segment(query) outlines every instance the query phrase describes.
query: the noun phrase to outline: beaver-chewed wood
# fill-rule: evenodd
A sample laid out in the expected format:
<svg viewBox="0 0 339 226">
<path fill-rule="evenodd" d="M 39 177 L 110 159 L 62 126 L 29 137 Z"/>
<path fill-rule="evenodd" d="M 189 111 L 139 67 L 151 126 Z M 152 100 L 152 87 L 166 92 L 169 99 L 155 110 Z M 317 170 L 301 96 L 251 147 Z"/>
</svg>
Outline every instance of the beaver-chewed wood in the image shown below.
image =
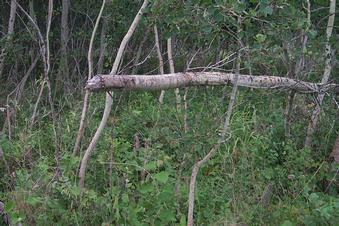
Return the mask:
<svg viewBox="0 0 339 226">
<path fill-rule="evenodd" d="M 238 86 L 254 88 L 281 88 L 295 90 L 298 92 L 311 93 L 315 93 L 324 92 L 339 86 L 336 84 L 328 84 L 314 83 L 293 79 L 283 77 L 262 75 L 258 76 L 244 75 L 238 75 L 229 73 L 213 72 L 189 72 L 185 73 L 178 73 L 159 75 L 96 75 L 86 83 L 86 88 L 92 91 L 98 91 L 122 89 L 141 91 L 154 90 L 162 90 L 181 87 L 201 85 L 210 85 L 214 86 L 221 85 L 234 85 L 237 79 Z"/>
</svg>

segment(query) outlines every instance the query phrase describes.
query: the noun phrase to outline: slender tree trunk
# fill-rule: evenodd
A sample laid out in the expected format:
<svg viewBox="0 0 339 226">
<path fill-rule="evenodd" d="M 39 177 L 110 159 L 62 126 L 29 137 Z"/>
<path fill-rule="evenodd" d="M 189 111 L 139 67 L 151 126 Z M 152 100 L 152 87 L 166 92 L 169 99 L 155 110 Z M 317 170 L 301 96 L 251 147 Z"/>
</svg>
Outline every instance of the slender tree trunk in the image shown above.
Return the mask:
<svg viewBox="0 0 339 226">
<path fill-rule="evenodd" d="M 112 93 L 107 93 L 106 96 L 106 100 L 104 112 L 101 122 L 94 136 L 91 141 L 89 146 L 86 151 L 81 162 L 80 170 L 79 175 L 80 179 L 79 184 L 78 183 L 79 188 L 84 188 L 85 176 L 87 164 L 89 157 L 100 137 L 107 122 L 113 102 Z M 127 44 L 135 30 L 143 14 L 143 10 L 147 7 L 148 3 L 148 0 L 144 0 L 143 4 L 138 12 L 127 33 L 123 39 L 121 43 L 115 60 L 110 74 L 112 75 L 116 74 L 123 54 L 125 48 Z"/>
<path fill-rule="evenodd" d="M 157 54 L 159 62 L 159 69 L 160 75 L 163 75 L 164 73 L 164 64 L 161 52 L 159 39 L 158 30 L 156 25 L 154 25 L 155 44 L 157 50 Z M 159 97 L 159 102 L 162 103 L 163 103 L 163 100 L 165 92 L 164 90 L 161 90 L 161 93 Z"/>
<path fill-rule="evenodd" d="M 182 178 L 182 174 L 184 167 L 184 166 L 186 163 L 187 158 L 187 154 L 185 153 L 184 155 L 178 171 L 178 175 L 177 182 L 176 190 L 175 194 L 177 207 L 177 214 L 180 215 L 181 215 L 180 206 L 180 199 L 179 201 L 181 188 Z"/>
<path fill-rule="evenodd" d="M 109 183 L 110 191 L 113 191 L 113 173 L 114 157 L 114 153 L 115 149 L 114 144 L 114 126 L 116 115 L 117 112 L 123 96 L 123 92 L 121 92 L 119 100 L 115 107 L 115 111 L 114 111 L 112 120 L 111 135 L 111 146 L 109 152 L 110 150 L 110 155 L 109 172 Z"/>
<path fill-rule="evenodd" d="M 285 124 L 284 122 L 285 128 L 285 137 L 286 141 L 290 139 L 291 135 L 291 130 L 290 132 L 291 124 L 290 126 L 291 120 L 291 115 L 293 107 L 293 103 L 296 92 L 293 89 L 291 92 L 290 90 L 290 95 L 288 97 L 288 101 L 286 106 L 285 115 Z"/>
<path fill-rule="evenodd" d="M 4 59 L 6 54 L 9 43 L 11 41 L 13 33 L 14 33 L 14 26 L 16 13 L 17 5 L 15 1 L 13 0 L 11 1 L 10 10 L 10 16 L 8 24 L 8 29 L 6 39 L 6 43 L 4 47 L 2 48 L 0 56 L 0 78 L 2 78 L 3 71 L 5 63 L 4 64 Z"/>
<path fill-rule="evenodd" d="M 30 131 L 32 132 L 33 127 L 38 105 L 40 101 L 45 84 L 47 85 L 48 91 L 48 98 L 50 105 L 51 109 L 51 113 L 53 121 L 53 129 L 57 150 L 60 151 L 60 146 L 61 142 L 57 139 L 61 139 L 56 130 L 57 121 L 54 109 L 54 105 L 51 94 L 51 88 L 49 80 L 50 62 L 49 38 L 53 9 L 53 0 L 49 0 L 48 7 L 48 12 L 46 24 L 46 35 L 45 39 L 44 39 L 40 30 L 37 24 L 30 14 L 27 13 L 16 0 L 12 0 L 17 4 L 17 7 L 24 13 L 31 23 L 33 27 L 36 31 L 40 45 L 40 54 L 42 58 L 44 71 L 44 79 L 42 84 L 40 90 L 37 100 L 35 104 L 34 109 L 32 116 Z"/>
<path fill-rule="evenodd" d="M 237 82 L 235 82 L 235 84 L 232 90 L 232 93 L 230 97 L 230 100 L 226 117 L 225 121 L 224 126 L 220 140 L 218 142 L 203 159 L 198 162 L 196 162 L 194 166 L 192 171 L 190 184 L 189 199 L 189 205 L 187 221 L 187 226 L 192 226 L 193 224 L 194 201 L 195 186 L 196 178 L 197 175 L 200 167 L 210 159 L 218 148 L 219 148 L 221 143 L 225 142 L 224 138 L 228 129 L 235 99 L 237 88 Z"/>
<path fill-rule="evenodd" d="M 339 172 L 339 168 L 338 167 L 334 168 L 332 165 L 333 163 L 335 164 L 339 164 L 339 133 L 338 135 L 335 142 L 333 149 L 330 155 L 330 166 L 328 170 L 329 173 L 334 172 L 334 175 L 328 184 L 326 190 L 325 188 L 325 193 L 327 192 L 330 187 L 332 183 L 335 183 L 338 188 L 339 188 L 339 181 L 337 180 L 337 176 Z"/>
<path fill-rule="evenodd" d="M 50 11 L 53 6 L 53 1 L 51 2 L 50 0 L 49 5 L 49 9 L 46 32 L 46 41 L 43 37 L 39 27 L 38 26 L 34 18 L 23 9 L 19 3 L 15 0 L 13 0 L 17 5 L 17 6 L 26 16 L 31 23 L 33 28 L 36 32 L 40 45 L 39 51 L 42 58 L 44 70 L 44 79 L 42 83 L 38 97 L 36 103 L 35 102 L 33 113 L 31 119 L 31 127 L 30 131 L 32 131 L 32 127 L 33 127 L 36 114 L 38 105 L 44 88 L 45 83 L 47 82 L 47 78 L 49 71 L 50 67 L 49 56 L 49 43 L 48 39 L 51 21 L 49 21 L 49 19 L 51 20 L 51 16 L 52 12 L 50 12 Z"/>
<path fill-rule="evenodd" d="M 148 35 L 151 29 L 149 28 L 151 27 L 147 27 L 147 29 L 144 36 L 139 45 L 135 59 L 133 65 L 132 74 L 137 74 L 138 70 L 138 66 L 139 60 L 141 56 L 142 51 L 145 43 L 148 37 Z"/>
<path fill-rule="evenodd" d="M 34 8 L 34 4 L 33 0 L 29 0 L 29 15 L 33 18 L 34 22 L 36 20 L 35 17 Z"/>
<path fill-rule="evenodd" d="M 154 25 L 154 33 L 155 45 L 157 49 L 157 51 L 159 62 L 159 69 L 160 75 L 163 75 L 165 73 L 164 70 L 164 61 L 162 57 L 160 46 L 158 31 L 157 25 Z M 161 90 L 161 92 L 159 98 L 159 102 L 162 104 L 164 100 L 165 92 L 165 90 Z"/>
<path fill-rule="evenodd" d="M 68 24 L 68 20 L 69 8 L 70 4 L 69 0 L 62 0 L 62 4 L 61 23 L 61 37 L 60 35 L 61 41 L 61 50 L 60 67 L 58 75 L 58 79 L 62 81 L 63 80 L 69 80 L 69 76 L 68 57 L 68 49 L 67 45 L 69 37 Z"/>
<path fill-rule="evenodd" d="M 285 115 L 285 137 L 286 141 L 291 138 L 291 133 L 290 129 L 291 125 L 291 115 L 293 107 L 293 104 L 295 96 L 295 92 L 293 89 L 291 92 L 290 90 L 290 94 L 288 97 L 288 101 L 286 106 Z M 302 30 L 301 49 L 300 53 L 299 60 L 296 65 L 295 69 L 294 78 L 296 78 L 296 76 L 300 76 L 301 71 L 304 69 L 305 65 L 305 57 L 306 47 L 308 39 L 308 37 L 305 33 L 305 30 Z M 306 0 L 307 6 L 307 21 L 310 26 L 311 24 L 311 8 L 310 1 Z M 288 52 L 288 48 L 286 48 L 285 58 L 286 58 L 289 74 L 291 74 L 291 66 Z"/>
<path fill-rule="evenodd" d="M 189 89 L 188 87 L 185 87 L 185 92 L 183 97 L 184 105 L 184 132 L 186 133 L 188 132 L 187 117 L 187 112 L 188 108 L 187 97 Z"/>
<path fill-rule="evenodd" d="M 103 12 L 105 6 L 106 0 L 102 0 L 102 5 L 93 30 L 91 37 L 88 53 L 87 60 L 88 58 L 88 79 L 91 79 L 93 74 L 93 67 L 92 52 L 94 40 L 97 28 L 98 28 L 99 22 Z M 76 140 L 73 150 L 73 156 L 75 156 L 80 143 L 81 137 L 83 133 L 85 117 L 86 115 L 88 98 L 90 93 L 86 89 L 85 93 L 83 107 L 81 116 L 80 123 Z"/>
<path fill-rule="evenodd" d="M 36 52 L 39 52 L 38 47 L 39 49 L 37 42 L 38 44 L 37 36 L 34 32 L 33 34 L 32 32 L 31 37 L 33 41 L 31 45 L 32 45 L 31 50 L 32 48 L 31 61 L 33 62 L 35 55 L 37 55 Z M 34 4 L 33 0 L 29 0 L 29 14 L 34 22 L 36 23 L 36 15 L 34 9 Z M 34 26 L 31 24 L 30 23 L 30 27 L 34 30 Z"/>
<path fill-rule="evenodd" d="M 0 146 L 0 157 L 1 159 L 4 163 L 5 167 L 7 171 L 8 177 L 12 178 L 11 177 L 11 172 L 8 164 L 4 155 L 1 145 Z"/>
<path fill-rule="evenodd" d="M 333 163 L 338 164 L 339 164 L 339 133 L 338 135 L 335 142 L 333 149 L 330 155 L 330 157 L 334 158 L 333 159 Z M 331 170 L 334 170 L 332 169 L 334 168 L 330 167 Z"/>
<path fill-rule="evenodd" d="M 144 158 L 143 165 L 140 177 L 141 183 L 141 184 L 145 182 L 146 176 L 146 171 L 145 167 L 147 163 L 148 159 L 150 156 L 152 152 L 149 146 L 149 141 L 147 140 L 145 141 L 144 150 L 144 156 L 143 156 Z"/>
<path fill-rule="evenodd" d="M 237 55 L 236 72 L 235 81 L 230 98 L 229 104 L 222 133 L 221 132 L 221 137 L 218 141 L 218 142 L 203 159 L 195 163 L 195 164 L 192 171 L 190 184 L 189 199 L 189 204 L 187 222 L 187 226 L 193 226 L 194 218 L 193 219 L 194 207 L 194 199 L 195 187 L 196 177 L 198 173 L 199 168 L 206 162 L 210 159 L 215 152 L 225 140 L 224 139 L 230 123 L 230 119 L 232 114 L 233 108 L 234 103 L 238 86 L 238 79 L 240 71 L 240 51 L 239 49 Z M 239 19 L 238 17 L 238 31 L 240 31 L 241 21 L 240 17 Z"/>
<path fill-rule="evenodd" d="M 40 45 L 40 54 L 42 58 L 44 70 L 44 80 L 41 86 L 39 94 L 36 102 L 34 108 L 31 124 L 31 131 L 34 124 L 34 120 L 37 110 L 45 83 L 47 83 L 48 89 L 48 94 L 50 98 L 50 86 L 48 76 L 50 69 L 50 61 L 49 40 L 49 33 L 51 25 L 53 8 L 53 0 L 49 0 L 48 5 L 48 12 L 46 26 L 46 35 L 45 39 L 44 39 L 40 30 L 40 29 L 35 21 L 30 14 L 27 13 L 16 0 L 13 0 L 19 8 L 26 16 L 31 23 L 33 27 L 36 31 Z M 51 108 L 53 121 L 55 117 L 53 117 L 54 113 L 54 109 L 52 104 L 51 104 Z M 49 98 L 50 102 L 51 102 L 51 99 Z"/>
<path fill-rule="evenodd" d="M 329 79 L 331 72 L 332 67 L 331 64 L 332 53 L 330 41 L 332 34 L 335 16 L 336 0 L 331 0 L 330 3 L 329 17 L 326 32 L 326 38 L 327 38 L 325 54 L 325 67 L 323 76 L 322 81 L 322 83 L 327 83 Z M 305 143 L 305 147 L 310 147 L 312 143 L 312 137 L 317 125 L 319 118 L 321 107 L 322 102 L 325 94 L 323 93 L 322 93 L 318 95 L 315 108 L 312 115 L 310 123 L 309 123 L 306 135 Z"/>
<path fill-rule="evenodd" d="M 46 43 L 45 53 L 46 57 L 44 71 L 44 79 L 46 83 L 47 88 L 48 100 L 50 105 L 52 118 L 53 122 L 53 130 L 55 138 L 57 159 L 57 167 L 59 166 L 61 155 L 61 132 L 58 128 L 59 123 L 56 118 L 56 115 L 54 107 L 54 103 L 52 98 L 52 94 L 51 85 L 49 80 L 50 64 L 50 50 L 49 37 L 53 11 L 53 0 L 49 0 L 48 9 L 47 21 L 46 28 L 46 39 L 45 37 Z M 58 169 L 58 167 L 56 171 L 60 170 Z"/>
<path fill-rule="evenodd" d="M 102 73 L 104 64 L 104 54 L 106 49 L 105 44 L 105 39 L 106 41 L 105 35 L 106 37 L 106 33 L 107 19 L 108 21 L 107 17 L 104 17 L 103 19 L 101 31 L 100 40 L 100 52 L 98 61 L 97 66 L 97 72 L 98 74 Z"/>
<path fill-rule="evenodd" d="M 23 92 L 25 84 L 29 76 L 33 70 L 39 58 L 39 56 L 35 56 L 35 58 L 34 60 L 27 71 L 24 76 L 14 90 L 8 95 L 7 96 L 6 102 L 7 106 L 7 115 L 6 120 L 3 126 L 4 129 L 7 123 L 8 129 L 8 139 L 11 140 L 11 131 L 12 127 L 11 122 L 14 117 L 15 113 L 15 110 L 20 102 Z M 15 94 L 15 96 L 13 109 L 10 108 L 10 97 L 14 92 Z"/>
<path fill-rule="evenodd" d="M 29 76 L 32 72 L 35 67 L 37 62 L 39 58 L 39 56 L 38 54 L 32 62 L 29 68 L 20 82 L 17 89 L 18 89 L 17 92 L 16 98 L 15 105 L 18 105 L 21 99 L 23 93 L 24 87 Z"/>
<path fill-rule="evenodd" d="M 172 50 L 172 41 L 171 36 L 169 39 L 168 37 L 167 43 L 168 59 L 169 63 L 170 73 L 175 73 L 175 69 L 174 64 Z M 177 88 L 175 89 L 176 103 L 177 111 L 180 115 L 181 111 L 181 98 L 179 90 L 179 88 Z"/>
</svg>

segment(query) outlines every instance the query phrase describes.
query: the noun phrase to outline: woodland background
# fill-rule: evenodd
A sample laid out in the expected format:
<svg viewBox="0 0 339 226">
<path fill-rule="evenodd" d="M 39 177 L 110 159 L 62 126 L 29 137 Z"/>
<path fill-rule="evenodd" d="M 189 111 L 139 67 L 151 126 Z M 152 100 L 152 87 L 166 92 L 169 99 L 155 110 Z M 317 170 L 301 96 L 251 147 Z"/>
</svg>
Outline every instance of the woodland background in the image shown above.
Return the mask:
<svg viewBox="0 0 339 226">
<path fill-rule="evenodd" d="M 278 76 L 316 83 L 339 83 L 338 68 L 338 5 L 335 0 L 184 0 L 140 1 L 56 0 L 1 0 L 0 5 L 0 195 L 0 224 L 49 225 L 110 225 L 192 225 L 194 216 L 195 225 L 333 225 L 339 222 L 338 172 L 339 168 L 339 105 L 338 90 L 332 89 L 322 92 L 303 93 L 292 89 L 257 89 L 233 86 L 200 86 L 160 91 L 140 91 L 90 92 L 84 88 L 88 79 L 97 74 L 148 75 L 192 71 L 217 71 L 238 74 Z M 109 117 L 100 137 L 92 148 L 87 164 L 86 177 L 78 172 L 105 112 L 105 94 L 107 100 L 113 101 Z M 141 7 L 138 24 L 126 46 L 120 50 L 125 36 Z M 208 160 L 199 165 L 206 155 Z M 196 181 L 191 179 L 195 173 Z"/>
</svg>

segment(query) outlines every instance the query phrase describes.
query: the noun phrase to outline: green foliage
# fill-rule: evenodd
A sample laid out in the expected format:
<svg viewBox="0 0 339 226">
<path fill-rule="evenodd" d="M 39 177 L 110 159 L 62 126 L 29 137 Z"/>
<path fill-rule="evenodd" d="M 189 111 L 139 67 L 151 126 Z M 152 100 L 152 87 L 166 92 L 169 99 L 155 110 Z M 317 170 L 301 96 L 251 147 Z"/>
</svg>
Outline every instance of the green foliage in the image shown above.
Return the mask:
<svg viewBox="0 0 339 226">
<path fill-rule="evenodd" d="M 338 211 L 339 207 L 339 199 L 337 198 L 327 196 L 322 193 L 307 193 L 307 187 L 305 187 L 304 194 L 306 200 L 306 204 L 304 208 L 298 209 L 304 214 L 304 219 L 303 223 L 307 225 L 335 225 L 337 221 L 338 223 L 339 217 Z"/>
<path fill-rule="evenodd" d="M 84 192 L 77 187 L 80 161 L 101 119 L 104 108 L 104 93 L 91 95 L 83 136 L 77 156 L 73 156 L 72 152 L 82 107 L 83 88 L 87 71 L 87 48 L 94 22 L 100 8 L 98 1 L 71 1 L 69 55 L 71 72 L 68 78 L 59 75 L 60 48 L 59 29 L 61 5 L 56 2 L 53 15 L 51 42 L 51 72 L 52 96 L 59 126 L 53 124 L 46 88 L 42 95 L 34 125 L 30 128 L 31 119 L 35 102 L 43 81 L 43 69 L 40 61 L 25 85 L 25 94 L 20 104 L 16 104 L 13 91 L 31 63 L 32 52 L 37 51 L 38 44 L 32 41 L 32 31 L 21 23 L 16 25 L 20 35 L 15 35 L 9 43 L 2 37 L 0 45 L 8 44 L 8 51 L 2 56 L 5 61 L 4 71 L 11 76 L 1 78 L 0 107 L 11 107 L 11 127 L 5 124 L 0 140 L 0 144 L 11 173 L 8 173 L 1 156 L 0 198 L 6 203 L 5 210 L 14 222 L 21 221 L 28 225 L 125 225 L 186 225 L 188 204 L 189 182 L 193 165 L 204 157 L 219 140 L 231 90 L 229 87 L 190 87 L 187 98 L 189 108 L 178 113 L 173 89 L 166 91 L 163 105 L 158 103 L 159 92 L 115 92 L 113 111 L 122 93 L 122 98 L 114 118 L 110 117 L 106 127 L 89 160 L 86 175 L 86 187 Z M 333 178 L 338 175 L 329 172 L 328 158 L 338 131 L 337 109 L 330 98 L 325 98 L 322 107 L 324 115 L 321 119 L 311 148 L 303 148 L 306 129 L 313 109 L 314 97 L 296 94 L 291 123 L 292 137 L 286 142 L 284 131 L 285 108 L 288 94 L 284 91 L 252 90 L 239 87 L 226 141 L 219 148 L 211 159 L 200 168 L 195 189 L 195 225 L 335 225 L 338 220 L 338 192 Z M 306 63 L 312 64 L 303 76 L 306 81 L 319 81 L 323 71 L 325 31 L 324 20 L 329 15 L 323 8 L 328 6 L 328 1 L 312 1 L 312 25 L 307 22 L 306 13 L 301 1 L 269 0 L 231 1 L 211 0 L 163 1 L 152 1 L 125 52 L 122 74 L 130 72 L 129 65 L 148 26 L 158 24 L 162 53 L 166 52 L 164 45 L 167 38 L 173 37 L 176 71 L 184 71 L 189 60 L 193 57 L 191 68 L 215 64 L 216 59 L 223 60 L 236 52 L 239 46 L 238 39 L 242 39 L 244 51 L 241 60 L 242 73 L 286 76 L 288 70 L 284 57 L 283 43 L 287 44 L 292 68 L 296 65 L 300 57 L 300 36 L 303 31 L 309 39 L 303 56 Z M 118 47 L 133 19 L 140 1 L 109 1 L 104 13 L 107 23 L 105 40 L 104 71 L 109 71 Z M 139 73 L 156 73 L 159 64 L 153 53 L 153 38 L 149 38 L 145 44 L 142 57 L 149 60 L 140 66 Z M 38 25 L 45 28 L 46 1 L 41 1 L 35 7 Z M 272 185 L 273 191 L 267 207 L 261 206 L 260 201 L 267 185 Z M 97 34 L 94 46 L 94 66 L 98 59 L 99 38 Z M 232 60 L 218 69 L 234 72 Z M 134 138 L 137 133 L 141 147 L 136 151 Z M 184 112 L 187 116 L 188 133 L 184 132 Z M 177 193 L 179 169 L 182 169 L 180 188 Z M 6 114 L 0 111 L 0 122 L 6 122 Z M 335 38 L 330 40 L 334 48 L 339 48 Z M 59 132 L 61 143 L 61 153 L 57 150 Z M 6 16 L 9 9 L 0 9 Z M 241 30 L 237 22 L 241 16 Z M 11 93 L 8 104 L 5 98 Z M 185 95 L 182 88 L 179 94 Z"/>
<path fill-rule="evenodd" d="M 16 140 L 9 141 L 6 136 L 2 137 L 1 144 L 6 154 L 11 146 L 13 156 L 21 156 L 20 148 L 41 148 L 42 157 L 34 153 L 37 159 L 31 169 L 23 168 L 16 170 L 15 190 L 2 198 L 12 201 L 5 208 L 14 213 L 13 219 L 19 219 L 37 225 L 45 225 L 49 222 L 57 222 L 61 225 L 74 224 L 165 225 L 177 224 L 184 225 L 186 220 L 188 189 L 188 179 L 195 161 L 202 158 L 217 141 L 222 123 L 210 135 L 206 133 L 225 110 L 227 102 L 222 105 L 217 104 L 225 89 L 207 87 L 205 92 L 198 96 L 194 94 L 202 87 L 190 89 L 189 98 L 193 98 L 188 113 L 189 133 L 182 133 L 183 120 L 176 110 L 174 93 L 166 92 L 165 104 L 160 107 L 153 93 L 129 93 L 124 95 L 114 121 L 110 122 L 91 157 L 86 179 L 86 189 L 83 193 L 77 186 L 76 174 L 80 159 L 72 156 L 69 151 L 63 153 L 59 166 L 55 164 L 52 124 L 46 121 L 38 134 L 51 141 L 38 143 L 35 139 L 29 144 Z M 295 141 L 284 142 L 284 130 L 277 127 L 283 127 L 283 110 L 280 97 L 273 98 L 260 94 L 249 97 L 246 92 L 241 90 L 236 101 L 236 106 L 231 121 L 232 136 L 199 171 L 196 187 L 195 220 L 197 224 L 224 224 L 231 222 L 240 222 L 246 224 L 266 224 L 270 223 L 287 225 L 304 224 L 333 224 L 337 219 L 338 198 L 336 193 L 329 195 L 321 192 L 321 181 L 326 180 L 328 165 L 323 158 L 314 158 L 312 150 L 298 148 L 299 138 L 295 136 Z M 61 128 L 63 132 L 63 148 L 72 146 L 73 142 L 69 135 L 77 128 L 77 121 L 73 110 L 63 113 Z M 274 194 L 270 202 L 270 209 L 264 209 L 257 204 L 267 184 L 273 184 Z M 89 112 L 98 107 L 97 111 L 89 125 L 96 125 L 100 120 L 100 115 L 103 109 L 99 96 L 93 95 L 90 100 L 99 104 L 90 107 Z M 176 194 L 178 170 L 181 165 L 184 152 L 188 156 L 183 172 L 180 192 Z M 133 145 L 133 136 L 138 131 L 141 147 L 137 152 Z M 94 131 L 89 127 L 82 142 L 86 145 Z M 261 110 L 270 99 L 272 111 L 269 118 L 266 111 Z M 110 188 L 109 164 L 112 152 L 113 156 L 112 183 Z M 146 176 L 144 181 L 140 180 L 145 159 Z M 258 130 L 254 132 L 253 115 L 257 116 Z M 54 180 L 57 166 L 62 173 Z M 111 128 L 114 130 L 114 145 L 112 146 Z M 28 140 L 23 134 L 21 140 Z M 215 112 L 214 117 L 210 117 L 211 112 Z M 257 111 L 252 109 L 255 104 Z M 319 132 L 327 134 L 325 130 Z"/>
</svg>

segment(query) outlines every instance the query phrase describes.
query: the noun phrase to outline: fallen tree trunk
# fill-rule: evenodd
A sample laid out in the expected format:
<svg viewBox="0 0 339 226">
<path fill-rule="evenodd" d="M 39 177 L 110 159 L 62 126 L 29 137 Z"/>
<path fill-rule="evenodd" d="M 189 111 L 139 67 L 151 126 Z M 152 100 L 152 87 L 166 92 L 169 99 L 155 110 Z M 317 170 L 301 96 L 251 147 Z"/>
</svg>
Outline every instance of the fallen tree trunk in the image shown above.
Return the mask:
<svg viewBox="0 0 339 226">
<path fill-rule="evenodd" d="M 161 90 L 188 86 L 205 85 L 234 85 L 235 78 L 235 74 L 216 72 L 189 72 L 185 73 L 178 73 L 159 75 L 97 75 L 87 81 L 86 88 L 92 91 L 105 91 L 119 89 L 146 91 L 151 90 Z M 295 90 L 298 92 L 311 93 L 318 93 L 322 92 L 339 86 L 336 84 L 326 84 L 306 82 L 289 78 L 274 76 L 261 76 L 239 75 L 238 82 L 238 86 L 254 88 L 283 88 Z"/>
</svg>

